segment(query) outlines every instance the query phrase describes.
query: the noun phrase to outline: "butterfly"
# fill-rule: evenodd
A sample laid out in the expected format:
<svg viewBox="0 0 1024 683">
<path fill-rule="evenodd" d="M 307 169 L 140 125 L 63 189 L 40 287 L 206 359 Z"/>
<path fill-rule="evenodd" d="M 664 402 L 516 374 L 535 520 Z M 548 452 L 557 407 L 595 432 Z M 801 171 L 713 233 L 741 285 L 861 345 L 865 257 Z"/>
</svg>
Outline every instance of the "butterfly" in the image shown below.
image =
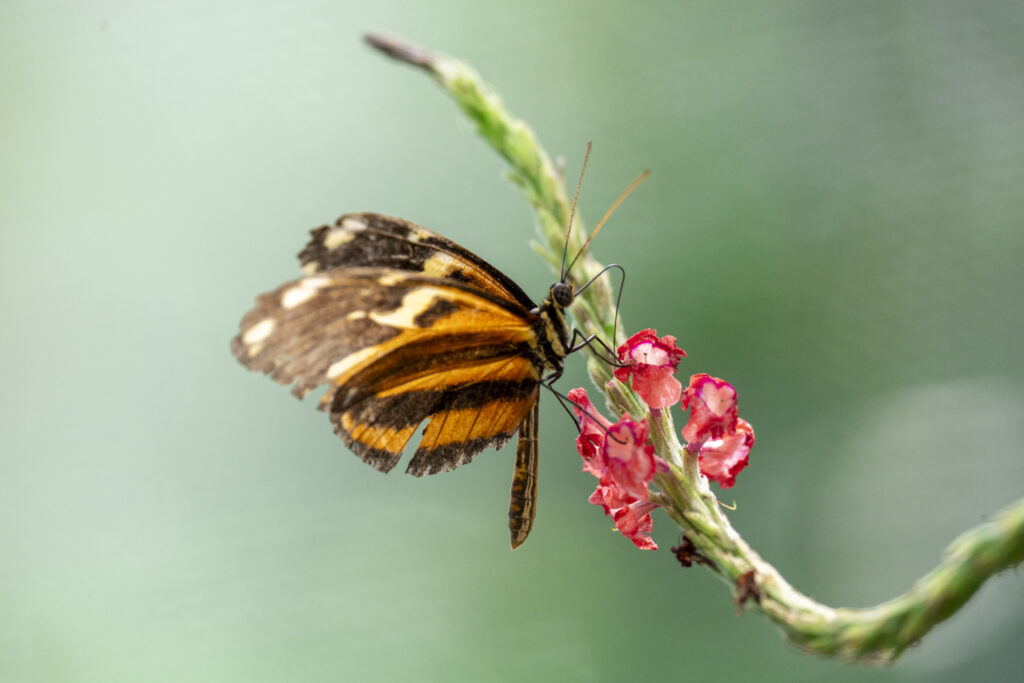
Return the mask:
<svg viewBox="0 0 1024 683">
<path fill-rule="evenodd" d="M 257 297 L 255 308 L 245 315 L 230 348 L 243 366 L 269 375 L 301 398 L 320 385 L 329 385 L 318 406 L 329 414 L 336 433 L 354 454 L 383 473 L 393 469 L 420 424 L 427 422 L 420 443 L 405 471 L 415 476 L 447 471 L 467 463 L 487 447 L 500 448 L 519 432 L 508 514 L 512 548 L 523 544 L 536 517 L 539 395 L 541 384 L 551 382 L 562 374 L 563 360 L 572 349 L 564 311 L 574 301 L 574 285 L 563 280 L 552 285 L 538 307 L 512 279 L 469 250 L 417 224 L 374 213 L 351 213 L 315 230 L 299 257 L 305 276 Z"/>
</svg>

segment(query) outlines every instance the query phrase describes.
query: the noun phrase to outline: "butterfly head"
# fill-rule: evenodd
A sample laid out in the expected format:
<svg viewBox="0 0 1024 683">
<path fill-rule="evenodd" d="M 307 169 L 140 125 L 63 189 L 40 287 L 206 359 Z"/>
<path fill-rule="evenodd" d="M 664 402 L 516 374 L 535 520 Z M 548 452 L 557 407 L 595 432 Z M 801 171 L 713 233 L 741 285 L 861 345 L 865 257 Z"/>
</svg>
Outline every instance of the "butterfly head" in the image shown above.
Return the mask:
<svg viewBox="0 0 1024 683">
<path fill-rule="evenodd" d="M 568 282 L 556 282 L 550 287 L 549 294 L 549 300 L 556 306 L 562 309 L 566 308 L 572 304 L 575 294 L 574 282 L 570 281 Z"/>
</svg>

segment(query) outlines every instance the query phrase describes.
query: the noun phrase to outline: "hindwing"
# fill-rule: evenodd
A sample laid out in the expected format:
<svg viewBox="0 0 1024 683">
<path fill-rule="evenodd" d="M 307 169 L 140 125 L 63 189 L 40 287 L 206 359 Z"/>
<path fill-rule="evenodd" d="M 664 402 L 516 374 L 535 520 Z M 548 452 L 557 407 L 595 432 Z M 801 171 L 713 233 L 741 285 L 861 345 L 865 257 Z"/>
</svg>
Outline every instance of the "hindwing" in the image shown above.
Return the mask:
<svg viewBox="0 0 1024 683">
<path fill-rule="evenodd" d="M 421 442 L 406 471 L 417 476 L 448 470 L 470 461 L 480 450 L 508 442 L 537 401 L 542 361 L 538 355 L 538 316 L 504 290 L 482 289 L 464 282 L 386 268 L 342 267 L 338 264 L 259 296 L 255 308 L 243 318 L 239 335 L 232 342 L 232 352 L 245 367 L 268 374 L 301 398 L 318 385 L 330 385 L 319 406 L 329 412 L 337 434 L 362 459 L 385 473 L 394 467 L 419 424 L 428 420 Z M 311 263 L 329 265 L 327 251 Z M 323 247 L 331 241 L 322 235 Z"/>
</svg>

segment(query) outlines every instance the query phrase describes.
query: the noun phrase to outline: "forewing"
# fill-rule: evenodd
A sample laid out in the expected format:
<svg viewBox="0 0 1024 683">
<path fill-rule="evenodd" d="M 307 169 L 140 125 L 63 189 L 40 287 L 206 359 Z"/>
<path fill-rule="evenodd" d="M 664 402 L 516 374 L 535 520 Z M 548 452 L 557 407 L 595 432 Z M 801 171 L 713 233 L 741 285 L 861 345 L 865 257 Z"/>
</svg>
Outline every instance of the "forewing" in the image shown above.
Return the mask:
<svg viewBox="0 0 1024 683">
<path fill-rule="evenodd" d="M 423 227 L 404 220 L 373 213 L 344 214 L 333 224 L 311 230 L 311 239 L 299 256 L 304 272 L 312 274 L 335 268 L 366 267 L 381 267 L 461 282 L 501 298 L 513 301 L 530 311 L 535 305 L 516 283 L 483 259 L 461 246 Z"/>
<path fill-rule="evenodd" d="M 384 472 L 392 469 L 421 421 L 430 420 L 420 447 L 407 470 L 416 475 L 448 470 L 466 462 L 486 447 L 505 444 L 536 401 L 540 373 L 535 361 L 536 317 L 520 305 L 457 282 L 375 268 L 335 268 L 284 285 L 257 298 L 257 307 L 245 316 L 231 350 L 248 368 L 266 373 L 301 397 L 320 384 L 332 385 L 321 401 L 321 408 L 329 411 L 337 433 L 357 455 Z"/>
</svg>

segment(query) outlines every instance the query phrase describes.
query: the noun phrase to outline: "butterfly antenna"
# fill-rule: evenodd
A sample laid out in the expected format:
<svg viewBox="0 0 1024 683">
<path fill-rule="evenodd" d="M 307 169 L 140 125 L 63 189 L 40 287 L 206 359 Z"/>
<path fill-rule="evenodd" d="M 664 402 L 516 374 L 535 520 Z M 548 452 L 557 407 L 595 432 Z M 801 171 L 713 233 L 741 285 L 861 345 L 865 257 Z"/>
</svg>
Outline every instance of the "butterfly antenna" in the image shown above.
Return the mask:
<svg viewBox="0 0 1024 683">
<path fill-rule="evenodd" d="M 566 274 L 565 264 L 577 201 L 580 192 L 582 181 L 591 150 L 592 146 L 592 142 L 588 141 L 586 147 L 585 154 L 575 192 L 570 213 L 562 259 L 562 265 L 560 277 L 560 282 L 564 282 Z"/>
<path fill-rule="evenodd" d="M 610 264 L 604 268 L 580 288 L 576 293 L 578 295 L 581 293 L 602 275 L 612 269 L 616 269 L 621 273 L 620 283 L 616 300 L 613 330 L 611 341 L 615 344 L 617 337 L 617 327 L 619 312 L 626 274 L 625 270 L 620 264 Z M 612 365 L 621 366 L 621 364 L 613 361 Z M 607 359 L 601 359 L 607 362 Z"/>
<path fill-rule="evenodd" d="M 563 278 L 570 271 L 577 261 L 585 252 L 591 241 L 614 212 L 625 200 L 650 174 L 650 170 L 645 170 L 635 178 L 632 182 L 611 206 L 594 229 L 590 234 L 584 244 L 569 265 L 564 271 Z"/>
</svg>

